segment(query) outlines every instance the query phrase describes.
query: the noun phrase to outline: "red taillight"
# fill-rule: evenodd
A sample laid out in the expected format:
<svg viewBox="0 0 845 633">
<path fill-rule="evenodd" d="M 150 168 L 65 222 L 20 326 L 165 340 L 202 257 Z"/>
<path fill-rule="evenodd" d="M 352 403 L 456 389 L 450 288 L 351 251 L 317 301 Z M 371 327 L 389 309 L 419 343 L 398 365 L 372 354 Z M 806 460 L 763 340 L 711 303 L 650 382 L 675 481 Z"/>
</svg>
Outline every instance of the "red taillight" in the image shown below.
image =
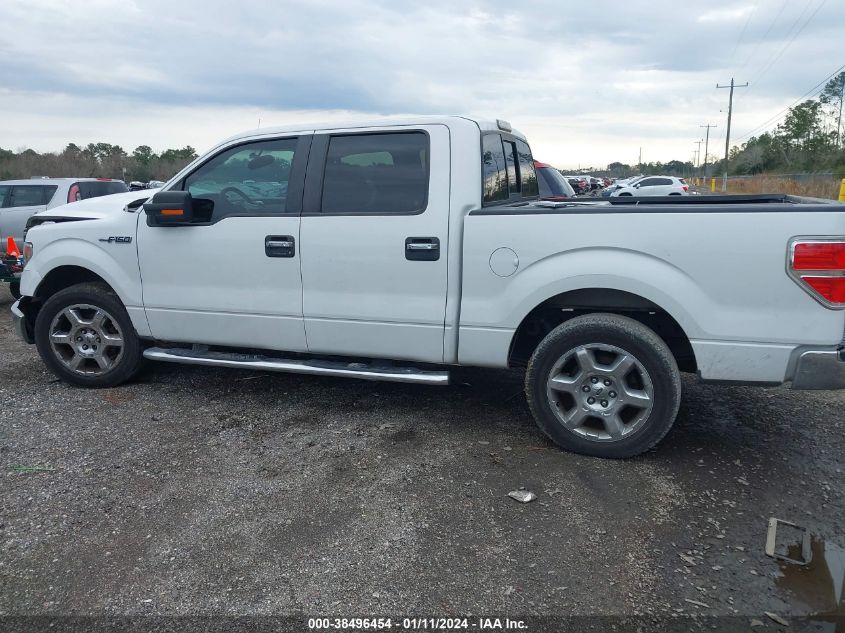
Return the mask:
<svg viewBox="0 0 845 633">
<path fill-rule="evenodd" d="M 68 194 L 67 202 L 69 203 L 77 201 L 81 199 L 81 194 L 79 184 L 75 184 L 70 187 Z"/>
<path fill-rule="evenodd" d="M 683 190 L 686 192 L 688 192 L 688 185 L 683 185 Z"/>
<path fill-rule="evenodd" d="M 533 162 L 535 169 L 546 168 L 550 168 L 550 165 L 546 164 L 536 160 L 533 161 Z"/>
<path fill-rule="evenodd" d="M 840 304 L 845 305 L 845 277 L 832 277 L 802 276 L 801 279 L 816 292 L 827 301 L 834 304 Z"/>
<path fill-rule="evenodd" d="M 818 270 L 845 270 L 845 242 L 800 242 L 795 244 L 793 253 L 792 268 L 799 271 Z"/>
<path fill-rule="evenodd" d="M 804 241 L 794 241 L 791 247 L 789 266 L 790 275 L 815 297 L 828 307 L 837 308 L 845 307 L 845 239 L 808 239 Z"/>
</svg>

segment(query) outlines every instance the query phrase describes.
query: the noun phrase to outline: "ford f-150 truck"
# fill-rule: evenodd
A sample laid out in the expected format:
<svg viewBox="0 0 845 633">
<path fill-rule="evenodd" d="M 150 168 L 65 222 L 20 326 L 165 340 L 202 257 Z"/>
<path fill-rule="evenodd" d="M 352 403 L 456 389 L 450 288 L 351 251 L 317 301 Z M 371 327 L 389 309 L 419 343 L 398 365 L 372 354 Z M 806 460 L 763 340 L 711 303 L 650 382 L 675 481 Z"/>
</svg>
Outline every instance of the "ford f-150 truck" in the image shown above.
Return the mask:
<svg viewBox="0 0 845 633">
<path fill-rule="evenodd" d="M 783 196 L 661 198 L 561 203 L 540 201 L 532 153 L 524 137 L 504 121 L 484 122 L 461 117 L 436 117 L 360 124 L 262 129 L 229 138 L 192 163 L 148 199 L 135 192 L 85 201 L 34 215 L 25 238 L 21 298 L 12 308 L 19 332 L 58 376 L 77 385 L 104 387 L 130 380 L 145 358 L 160 361 L 435 384 L 447 384 L 450 366 L 524 367 L 527 401 L 540 428 L 561 447 L 590 455 L 625 458 L 653 447 L 671 428 L 681 399 L 680 371 L 693 372 L 703 381 L 773 385 L 788 382 L 802 389 L 845 388 L 845 205 Z"/>
</svg>

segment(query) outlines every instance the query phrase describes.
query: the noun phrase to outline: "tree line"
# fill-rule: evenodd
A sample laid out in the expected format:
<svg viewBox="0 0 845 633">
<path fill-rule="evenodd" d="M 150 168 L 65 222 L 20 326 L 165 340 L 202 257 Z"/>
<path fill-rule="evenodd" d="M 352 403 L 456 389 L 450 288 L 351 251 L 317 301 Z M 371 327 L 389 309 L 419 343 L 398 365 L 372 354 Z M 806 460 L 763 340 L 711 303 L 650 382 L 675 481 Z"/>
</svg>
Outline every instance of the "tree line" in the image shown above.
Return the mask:
<svg viewBox="0 0 845 633">
<path fill-rule="evenodd" d="M 0 180 L 27 178 L 40 176 L 55 177 L 97 177 L 146 182 L 153 180 L 166 181 L 191 161 L 197 157 L 196 151 L 190 145 L 180 149 L 168 149 L 156 154 L 149 146 L 141 145 L 128 154 L 121 146 L 100 142 L 81 147 L 74 143 L 69 144 L 59 153 L 39 153 L 31 149 L 24 149 L 17 152 L 0 148 Z"/>
<path fill-rule="evenodd" d="M 788 108 L 782 122 L 772 130 L 750 138 L 741 144 L 732 147 L 729 154 L 729 171 L 731 175 L 821 173 L 831 173 L 838 178 L 845 177 L 845 130 L 842 116 L 845 103 L 845 70 L 828 81 L 818 95 Z M 654 162 L 632 165 L 619 162 L 611 162 L 605 170 L 580 170 L 585 173 L 599 174 L 614 177 L 625 177 L 637 174 L 661 174 L 683 177 L 704 175 L 704 164 L 696 166 L 690 161 L 673 160 L 666 163 Z M 721 175 L 724 171 L 724 159 L 711 154 L 707 158 L 707 175 Z"/>
<path fill-rule="evenodd" d="M 730 148 L 730 173 L 737 174 L 816 172 L 828 171 L 838 175 L 845 174 L 845 149 L 842 123 L 843 103 L 845 99 L 845 70 L 828 81 L 819 94 L 788 109 L 782 122 L 774 130 L 749 138 L 744 144 Z"/>
</svg>

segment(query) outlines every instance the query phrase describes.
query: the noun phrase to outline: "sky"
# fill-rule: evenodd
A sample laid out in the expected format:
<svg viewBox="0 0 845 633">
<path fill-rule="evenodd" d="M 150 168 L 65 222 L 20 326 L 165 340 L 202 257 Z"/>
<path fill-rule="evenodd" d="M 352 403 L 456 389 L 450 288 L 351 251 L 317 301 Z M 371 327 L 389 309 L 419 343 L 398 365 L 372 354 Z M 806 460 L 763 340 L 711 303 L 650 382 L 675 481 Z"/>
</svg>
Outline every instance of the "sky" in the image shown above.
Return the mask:
<svg viewBox="0 0 845 633">
<path fill-rule="evenodd" d="M 399 114 L 459 114 L 509 121 L 528 137 L 535 157 L 563 168 L 601 168 L 613 161 L 637 164 L 641 147 L 643 161 L 691 160 L 706 131 L 698 126 L 712 122 L 709 155 L 723 155 L 728 92 L 715 84 L 751 83 L 735 92 L 732 139 L 736 141 L 788 107 L 844 64 L 845 1 L 841 0 L 711 0 L 705 4 L 655 0 L 571 2 L 554 1 L 358 0 L 268 1 L 162 0 L 2 0 L 0 7 L 0 148 L 59 152 L 67 143 L 109 142 L 131 150 L 142 143 L 156 150 L 191 145 L 201 153 L 225 137 L 252 128 L 315 121 L 343 121 Z"/>
</svg>

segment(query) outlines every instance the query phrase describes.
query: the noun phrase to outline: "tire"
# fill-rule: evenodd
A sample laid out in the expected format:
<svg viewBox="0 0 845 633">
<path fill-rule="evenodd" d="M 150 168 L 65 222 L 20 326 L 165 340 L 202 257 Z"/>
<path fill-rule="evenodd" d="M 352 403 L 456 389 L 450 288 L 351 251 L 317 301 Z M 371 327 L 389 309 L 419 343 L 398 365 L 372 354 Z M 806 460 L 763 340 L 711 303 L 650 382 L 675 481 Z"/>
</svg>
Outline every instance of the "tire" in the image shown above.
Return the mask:
<svg viewBox="0 0 845 633">
<path fill-rule="evenodd" d="M 678 411 L 681 395 L 680 374 L 675 360 L 665 342 L 654 332 L 635 320 L 615 314 L 595 313 L 570 319 L 551 331 L 541 342 L 532 355 L 525 375 L 525 389 L 529 406 L 537 425 L 554 442 L 563 449 L 586 455 L 608 458 L 626 458 L 640 454 L 654 447 L 670 430 Z"/>
<path fill-rule="evenodd" d="M 681 196 L 682 194 L 678 192 L 672 192 L 674 193 L 670 193 L 667 195 L 674 196 Z"/>
<path fill-rule="evenodd" d="M 617 196 L 620 197 L 631 197 L 632 195 L 633 194 L 629 193 L 625 192 L 627 193 L 621 193 Z"/>
<path fill-rule="evenodd" d="M 11 281 L 9 285 L 9 290 L 12 295 L 15 299 L 19 299 L 22 295 L 20 289 L 20 281 Z"/>
<path fill-rule="evenodd" d="M 39 312 L 35 322 L 34 335 L 37 349 L 48 368 L 60 378 L 74 385 L 97 388 L 115 386 L 130 380 L 139 370 L 142 360 L 142 348 L 127 312 L 117 295 L 103 283 L 83 283 L 61 290 L 48 299 Z"/>
</svg>

